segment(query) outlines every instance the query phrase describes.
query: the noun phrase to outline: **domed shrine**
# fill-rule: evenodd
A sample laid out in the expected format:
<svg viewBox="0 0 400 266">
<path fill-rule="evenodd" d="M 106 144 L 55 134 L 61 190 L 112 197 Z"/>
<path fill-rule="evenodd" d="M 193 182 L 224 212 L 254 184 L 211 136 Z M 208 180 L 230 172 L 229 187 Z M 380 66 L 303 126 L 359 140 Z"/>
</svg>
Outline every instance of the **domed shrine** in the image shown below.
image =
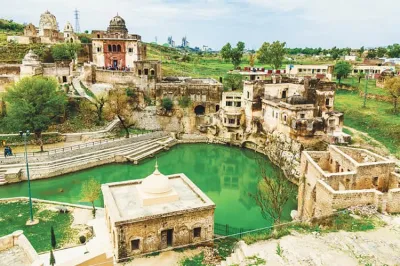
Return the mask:
<svg viewBox="0 0 400 266">
<path fill-rule="evenodd" d="M 112 240 L 115 259 L 119 261 L 131 256 L 165 249 L 169 247 L 177 247 L 189 244 L 212 239 L 214 232 L 214 216 L 215 204 L 184 174 L 165 175 L 160 172 L 156 163 L 154 172 L 143 179 L 112 183 L 102 185 L 106 223 Z"/>
</svg>

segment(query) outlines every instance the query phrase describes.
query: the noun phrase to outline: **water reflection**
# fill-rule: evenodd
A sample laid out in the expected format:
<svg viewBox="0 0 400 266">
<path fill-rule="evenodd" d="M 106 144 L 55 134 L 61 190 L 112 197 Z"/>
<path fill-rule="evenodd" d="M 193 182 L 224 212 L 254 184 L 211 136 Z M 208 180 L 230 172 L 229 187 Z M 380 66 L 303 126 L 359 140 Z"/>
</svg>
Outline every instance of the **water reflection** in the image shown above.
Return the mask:
<svg viewBox="0 0 400 266">
<path fill-rule="evenodd" d="M 256 192 L 259 175 L 258 166 L 255 159 L 261 156 L 253 151 L 218 145 L 196 144 L 178 145 L 169 151 L 158 155 L 158 161 L 161 171 L 165 174 L 184 173 L 216 203 L 215 222 L 223 224 L 229 223 L 233 227 L 253 228 L 264 226 L 270 223 L 263 219 L 255 202 L 248 194 Z M 79 197 L 82 182 L 94 176 L 102 183 L 121 181 L 143 178 L 150 174 L 154 171 L 154 159 L 149 159 L 138 165 L 126 164 L 115 164 L 103 166 L 76 173 L 65 175 L 61 177 L 32 182 L 32 197 L 74 203 L 81 203 Z M 27 196 L 27 182 L 0 187 L 0 197 Z M 296 208 L 295 194 L 285 208 L 283 219 L 288 219 L 291 210 Z M 269 176 L 276 176 L 276 171 L 266 158 L 267 167 Z M 102 200 L 98 200 L 95 205 L 102 206 Z"/>
</svg>

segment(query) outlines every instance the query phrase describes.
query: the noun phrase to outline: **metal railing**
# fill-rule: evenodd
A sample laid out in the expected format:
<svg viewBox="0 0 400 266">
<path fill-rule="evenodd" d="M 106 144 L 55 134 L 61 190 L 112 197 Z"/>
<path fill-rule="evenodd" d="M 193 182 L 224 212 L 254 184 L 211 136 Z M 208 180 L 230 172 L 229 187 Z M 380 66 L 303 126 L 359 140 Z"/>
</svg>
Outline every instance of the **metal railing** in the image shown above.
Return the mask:
<svg viewBox="0 0 400 266">
<path fill-rule="evenodd" d="M 116 138 L 106 139 L 75 145 L 70 146 L 61 148 L 52 149 L 47 151 L 41 152 L 40 151 L 36 152 L 27 152 L 28 156 L 46 156 L 63 153 L 64 152 L 78 150 L 85 148 L 101 145 L 108 143 L 125 140 L 128 138 L 124 137 L 119 137 L 121 138 Z M 157 132 L 161 132 L 159 131 L 151 131 L 146 133 L 131 134 L 130 133 L 129 138 L 135 138 L 152 133 Z M 24 157 L 24 153 L 17 153 L 10 156 L 8 157 L 10 158 L 20 158 Z"/>
</svg>

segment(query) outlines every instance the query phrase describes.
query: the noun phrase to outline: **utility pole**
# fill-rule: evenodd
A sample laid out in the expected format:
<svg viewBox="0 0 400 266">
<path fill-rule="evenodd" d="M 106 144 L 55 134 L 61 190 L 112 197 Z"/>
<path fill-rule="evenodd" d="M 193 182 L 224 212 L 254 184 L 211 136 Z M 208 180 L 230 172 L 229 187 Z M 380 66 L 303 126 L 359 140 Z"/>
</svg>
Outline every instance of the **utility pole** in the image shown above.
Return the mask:
<svg viewBox="0 0 400 266">
<path fill-rule="evenodd" d="M 364 97 L 364 101 L 363 106 L 365 109 L 366 105 L 367 96 L 368 84 L 368 75 L 366 75 L 365 80 L 365 86 Z"/>
</svg>

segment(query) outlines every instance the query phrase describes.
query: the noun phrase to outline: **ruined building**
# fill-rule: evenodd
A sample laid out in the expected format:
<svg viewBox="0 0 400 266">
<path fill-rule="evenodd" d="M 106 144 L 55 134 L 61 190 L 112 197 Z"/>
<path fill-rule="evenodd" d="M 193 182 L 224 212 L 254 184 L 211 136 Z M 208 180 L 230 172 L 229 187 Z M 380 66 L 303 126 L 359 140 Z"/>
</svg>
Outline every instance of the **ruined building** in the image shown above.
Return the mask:
<svg viewBox="0 0 400 266">
<path fill-rule="evenodd" d="M 215 204 L 187 177 L 183 174 L 175 174 L 167 176 L 160 173 L 157 164 L 154 173 L 144 179 L 102 185 L 104 201 L 106 223 L 111 237 L 114 255 L 118 262 L 132 256 L 156 251 L 212 239 L 214 232 L 214 216 Z"/>
<path fill-rule="evenodd" d="M 367 150 L 330 145 L 327 151 L 303 151 L 301 159 L 301 177 L 299 186 L 298 201 L 298 214 L 301 219 L 306 219 L 314 217 L 329 215 L 339 210 L 358 205 L 372 205 L 377 207 L 381 212 L 396 213 L 400 212 L 400 174 L 395 173 L 395 162 L 378 155 Z"/>
<path fill-rule="evenodd" d="M 58 23 L 56 17 L 48 11 L 40 15 L 39 27 L 37 28 L 30 22 L 24 29 L 24 35 L 20 36 L 8 36 L 7 39 L 8 42 L 15 42 L 20 44 L 41 43 L 52 44 L 62 42 L 80 42 L 77 36 L 74 32 L 72 25 L 68 21 L 64 28 L 64 33 L 60 32 L 58 27 Z"/>
</svg>

